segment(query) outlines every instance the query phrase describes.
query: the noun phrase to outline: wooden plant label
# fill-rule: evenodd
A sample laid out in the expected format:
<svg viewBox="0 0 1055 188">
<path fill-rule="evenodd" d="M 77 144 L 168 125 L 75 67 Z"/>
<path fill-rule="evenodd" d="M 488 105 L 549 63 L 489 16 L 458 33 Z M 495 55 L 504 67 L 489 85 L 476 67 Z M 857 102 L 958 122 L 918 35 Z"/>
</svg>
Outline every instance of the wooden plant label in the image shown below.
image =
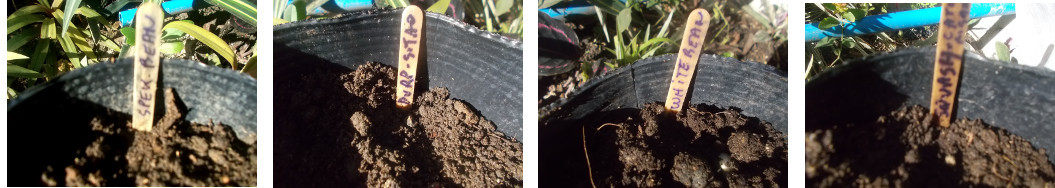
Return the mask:
<svg viewBox="0 0 1055 188">
<path fill-rule="evenodd" d="M 666 99 L 665 106 L 666 110 L 672 112 L 677 112 L 682 109 L 686 101 L 688 89 L 692 83 L 692 78 L 702 50 L 703 38 L 706 35 L 711 17 L 709 13 L 703 9 L 697 9 L 690 13 L 683 35 L 681 44 L 674 69 L 671 82 Z"/>
<path fill-rule="evenodd" d="M 399 52 L 399 61 L 398 68 L 396 98 L 397 96 L 397 107 L 403 109 L 407 109 L 412 105 L 414 97 L 413 95 L 417 70 L 418 59 L 418 55 L 421 50 L 420 40 L 422 33 L 423 12 L 416 6 L 412 5 L 405 8 L 401 18 L 402 20 L 400 31 Z"/>
<path fill-rule="evenodd" d="M 964 51 L 963 43 L 964 43 L 963 37 L 968 29 L 968 20 L 970 12 L 970 4 L 964 3 L 943 3 L 942 8 L 943 12 L 940 19 L 939 33 L 941 36 L 938 40 L 934 66 L 931 99 L 930 114 L 934 120 L 937 120 L 940 126 L 946 127 L 950 126 L 951 116 L 956 99 L 955 99 L 961 72 L 962 63 Z"/>
<path fill-rule="evenodd" d="M 160 65 L 159 60 L 160 35 L 164 13 L 156 3 L 143 3 L 139 7 L 135 17 L 137 42 L 134 62 L 134 69 L 133 110 L 133 122 L 132 127 L 137 130 L 144 131 L 151 131 L 153 123 L 154 112 L 156 97 L 154 96 L 156 92 L 158 74 Z"/>
</svg>

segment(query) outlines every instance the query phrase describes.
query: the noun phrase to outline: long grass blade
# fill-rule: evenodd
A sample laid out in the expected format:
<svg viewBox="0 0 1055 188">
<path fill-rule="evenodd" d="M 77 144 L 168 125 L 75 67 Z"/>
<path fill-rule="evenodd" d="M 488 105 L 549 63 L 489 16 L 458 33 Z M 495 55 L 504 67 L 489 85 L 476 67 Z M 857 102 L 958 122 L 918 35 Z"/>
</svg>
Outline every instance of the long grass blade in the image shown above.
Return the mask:
<svg viewBox="0 0 1055 188">
<path fill-rule="evenodd" d="M 179 21 L 167 23 L 162 30 L 173 29 L 178 29 L 190 35 L 215 51 L 230 63 L 234 68 L 236 63 L 233 51 L 226 42 L 214 34 L 196 25 L 190 23 Z"/>
<path fill-rule="evenodd" d="M 21 78 L 40 78 L 44 76 L 40 73 L 20 66 L 9 63 L 7 65 L 7 76 Z"/>
<path fill-rule="evenodd" d="M 78 8 L 81 4 L 81 0 L 71 0 L 67 1 L 64 9 L 64 13 L 62 17 L 61 24 L 62 27 L 61 36 L 65 37 L 67 32 L 66 33 L 67 29 L 71 22 L 73 17 L 77 12 Z M 60 1 L 62 0 L 58 0 L 56 1 Z"/>
<path fill-rule="evenodd" d="M 257 12 L 256 5 L 251 2 L 239 0 L 205 0 L 209 3 L 218 6 L 222 8 L 236 17 L 255 26 L 257 22 Z"/>
<path fill-rule="evenodd" d="M 45 18 L 42 16 L 38 14 L 31 14 L 29 15 L 20 16 L 18 17 L 13 19 L 9 19 L 8 21 L 7 34 L 10 34 L 24 26 L 34 23 L 39 22 L 43 22 Z"/>
</svg>

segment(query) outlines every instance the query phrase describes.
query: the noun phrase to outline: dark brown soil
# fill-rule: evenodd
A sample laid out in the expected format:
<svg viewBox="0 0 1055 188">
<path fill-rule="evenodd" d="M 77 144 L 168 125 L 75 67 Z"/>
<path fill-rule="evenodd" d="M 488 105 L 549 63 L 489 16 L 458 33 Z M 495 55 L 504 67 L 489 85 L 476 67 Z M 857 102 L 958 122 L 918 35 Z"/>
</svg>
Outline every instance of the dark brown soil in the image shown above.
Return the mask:
<svg viewBox="0 0 1055 188">
<path fill-rule="evenodd" d="M 566 125 L 545 125 L 540 133 L 540 182 L 543 187 L 588 187 L 594 185 L 602 187 L 668 187 L 672 186 L 701 187 L 787 187 L 787 143 L 785 135 L 775 130 L 769 123 L 741 116 L 737 110 L 700 106 L 689 108 L 676 115 L 663 114 L 662 104 L 651 103 L 638 112 L 617 112 L 599 115 L 597 122 L 586 122 L 583 126 Z"/>
<path fill-rule="evenodd" d="M 174 97 L 170 88 L 166 92 L 165 114 L 154 126 L 151 132 L 137 131 L 131 128 L 131 119 L 130 115 L 110 110 L 102 110 L 85 125 L 91 126 L 90 131 L 79 133 L 89 135 L 95 139 L 85 147 L 75 148 L 73 157 L 47 163 L 57 163 L 62 165 L 48 165 L 40 171 L 40 186 L 256 186 L 256 145 L 243 143 L 229 127 L 216 124 L 201 124 L 184 121 L 183 114 L 186 110 Z"/>
<path fill-rule="evenodd" d="M 280 73 L 275 85 L 276 125 L 275 149 L 276 153 L 275 182 L 278 187 L 452 187 L 512 187 L 522 185 L 522 147 L 520 143 L 498 132 L 492 122 L 485 119 L 467 103 L 449 98 L 447 89 L 437 88 L 417 92 L 413 107 L 406 112 L 395 107 L 394 68 L 374 63 L 368 63 L 358 67 L 354 72 L 334 64 L 330 67 L 320 66 L 302 72 Z"/>
<path fill-rule="evenodd" d="M 1004 130 L 987 124 L 980 120 L 958 119 L 945 129 L 930 123 L 927 108 L 918 106 L 902 107 L 887 115 L 881 116 L 873 122 L 862 122 L 858 124 L 835 125 L 829 128 L 807 131 L 806 166 L 807 186 L 814 187 L 1052 187 L 1055 183 L 1055 171 L 1044 151 L 1033 147 L 1029 142 Z"/>
</svg>

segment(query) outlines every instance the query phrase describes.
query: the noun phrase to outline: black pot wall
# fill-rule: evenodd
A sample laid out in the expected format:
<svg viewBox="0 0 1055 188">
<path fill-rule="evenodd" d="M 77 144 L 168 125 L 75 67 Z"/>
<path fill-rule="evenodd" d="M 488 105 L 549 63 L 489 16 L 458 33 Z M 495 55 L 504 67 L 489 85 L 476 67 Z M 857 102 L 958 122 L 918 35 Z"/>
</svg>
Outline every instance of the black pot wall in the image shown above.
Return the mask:
<svg viewBox="0 0 1055 188">
<path fill-rule="evenodd" d="M 54 125 L 46 123 L 57 119 L 68 118 L 71 113 L 76 114 L 85 113 L 79 105 L 92 105 L 111 109 L 128 114 L 132 111 L 131 98 L 133 87 L 133 65 L 131 59 L 122 59 L 115 63 L 102 63 L 71 71 L 44 85 L 34 87 L 24 92 L 17 98 L 9 102 L 8 110 L 9 126 L 53 126 L 61 129 L 63 125 Z M 254 143 L 256 139 L 257 105 L 256 80 L 248 75 L 231 70 L 203 64 L 195 61 L 172 59 L 162 59 L 159 88 L 172 88 L 190 110 L 186 115 L 186 119 L 198 123 L 216 122 L 230 126 L 241 139 L 248 143 Z M 165 101 L 162 97 L 157 101 Z"/>
<path fill-rule="evenodd" d="M 423 43 L 426 47 L 421 58 L 416 93 L 421 93 L 432 87 L 444 87 L 449 89 L 452 98 L 466 101 L 480 111 L 483 116 L 494 122 L 500 131 L 511 137 L 522 140 L 522 53 L 521 42 L 483 31 L 449 17 L 433 13 L 426 13 L 425 29 Z M 397 67 L 398 46 L 401 9 L 399 10 L 366 11 L 349 13 L 330 19 L 310 20 L 275 26 L 275 60 L 276 74 L 288 68 L 297 68 L 304 59 L 318 59 L 353 69 L 359 65 L 371 61 Z"/>
<path fill-rule="evenodd" d="M 723 108 L 732 107 L 742 110 L 744 116 L 755 117 L 773 124 L 776 129 L 786 134 L 788 129 L 787 116 L 787 80 L 786 75 L 769 66 L 759 63 L 741 62 L 733 59 L 704 54 L 698 62 L 690 95 L 689 103 L 710 105 Z M 626 68 L 622 68 L 591 81 L 575 91 L 572 96 L 542 109 L 541 123 L 546 123 L 575 122 L 595 113 L 642 108 L 645 103 L 665 101 L 675 61 L 675 55 L 671 54 L 641 60 Z"/>
<path fill-rule="evenodd" d="M 929 107 L 935 47 L 912 48 L 866 58 L 851 62 L 817 76 L 806 84 L 806 130 L 822 129 L 837 124 L 865 121 L 873 121 L 880 115 L 895 110 L 903 104 Z M 1055 161 L 1055 136 L 1055 126 L 1051 126 L 1055 119 L 1055 72 L 1042 68 L 1017 65 L 988 59 L 976 53 L 967 53 L 964 58 L 961 81 L 953 118 L 983 119 L 987 123 L 1005 129 L 1030 141 L 1036 147 L 1045 149 L 1050 161 Z"/>
</svg>

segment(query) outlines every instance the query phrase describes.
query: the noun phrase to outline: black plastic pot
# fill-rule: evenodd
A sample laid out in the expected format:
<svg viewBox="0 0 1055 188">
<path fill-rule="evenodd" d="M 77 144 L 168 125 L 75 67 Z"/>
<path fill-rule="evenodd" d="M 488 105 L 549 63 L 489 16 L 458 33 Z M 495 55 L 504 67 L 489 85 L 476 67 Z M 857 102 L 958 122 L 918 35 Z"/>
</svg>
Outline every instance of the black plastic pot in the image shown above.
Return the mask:
<svg viewBox="0 0 1055 188">
<path fill-rule="evenodd" d="M 815 77 L 806 84 L 806 127 L 807 131 L 825 128 L 832 125 L 875 120 L 879 115 L 888 113 L 903 105 L 919 105 L 929 107 L 935 48 L 912 48 L 852 61 Z M 1036 147 L 1045 149 L 1050 161 L 1055 161 L 1055 126 L 1051 126 L 1055 120 L 1055 72 L 1042 68 L 1018 65 L 991 60 L 972 52 L 965 55 L 953 118 L 983 119 L 986 123 L 1005 129 L 1030 141 Z"/>
<path fill-rule="evenodd" d="M 694 83 L 690 88 L 690 104 L 706 104 L 724 108 L 733 107 L 742 110 L 743 115 L 769 122 L 779 131 L 787 133 L 787 80 L 786 75 L 769 66 L 758 63 L 743 62 L 718 56 L 705 54 L 700 57 L 694 77 Z M 553 123 L 559 126 L 569 122 L 575 122 L 595 113 L 625 109 L 640 109 L 645 103 L 663 102 L 667 94 L 675 61 L 675 55 L 664 55 L 638 61 L 629 67 L 619 69 L 604 76 L 590 81 L 574 92 L 573 96 L 543 108 L 541 112 L 542 124 Z"/>
<path fill-rule="evenodd" d="M 419 63 L 416 93 L 420 93 L 434 87 L 448 88 L 452 98 L 466 101 L 480 111 L 483 116 L 495 123 L 500 132 L 522 141 L 522 55 L 521 42 L 483 31 L 454 19 L 440 14 L 426 13 L 423 43 L 425 47 Z M 348 13 L 331 19 L 303 21 L 275 26 L 275 74 L 294 69 L 301 69 L 305 66 L 313 66 L 306 61 L 321 61 L 340 65 L 352 69 L 369 61 L 393 66 L 397 65 L 399 33 L 401 10 L 384 10 Z"/>
<path fill-rule="evenodd" d="M 102 63 L 71 71 L 45 84 L 31 88 L 8 103 L 9 157 L 11 185 L 32 186 L 41 183 L 41 173 L 47 165 L 65 166 L 73 162 L 74 151 L 81 150 L 104 135 L 96 135 L 89 124 L 95 116 L 102 115 L 106 108 L 126 114 L 132 112 L 133 66 L 131 59 L 122 59 L 115 63 Z M 163 59 L 161 69 L 159 88 L 172 88 L 189 110 L 185 115 L 185 119 L 199 123 L 215 122 L 227 125 L 246 143 L 255 143 L 257 112 L 256 80 L 245 74 L 188 60 Z M 163 109 L 164 95 L 159 95 L 157 109 Z M 106 152 L 124 152 L 119 147 Z M 59 172 L 63 169 L 52 169 Z"/>
<path fill-rule="evenodd" d="M 241 139 L 249 143 L 255 142 L 257 116 L 256 111 L 256 80 L 248 75 L 231 70 L 211 66 L 194 61 L 175 59 L 163 59 L 162 63 L 159 88 L 173 88 L 190 110 L 186 115 L 186 119 L 199 123 L 215 122 L 231 126 Z M 42 120 L 61 117 L 64 109 L 54 109 L 55 105 L 64 105 L 71 102 L 64 99 L 86 102 L 125 113 L 132 112 L 131 98 L 133 87 L 133 65 L 131 59 L 122 59 L 115 63 L 102 63 L 72 71 L 44 85 L 31 88 L 9 102 L 8 110 L 9 124 L 14 126 L 40 124 Z"/>
</svg>

